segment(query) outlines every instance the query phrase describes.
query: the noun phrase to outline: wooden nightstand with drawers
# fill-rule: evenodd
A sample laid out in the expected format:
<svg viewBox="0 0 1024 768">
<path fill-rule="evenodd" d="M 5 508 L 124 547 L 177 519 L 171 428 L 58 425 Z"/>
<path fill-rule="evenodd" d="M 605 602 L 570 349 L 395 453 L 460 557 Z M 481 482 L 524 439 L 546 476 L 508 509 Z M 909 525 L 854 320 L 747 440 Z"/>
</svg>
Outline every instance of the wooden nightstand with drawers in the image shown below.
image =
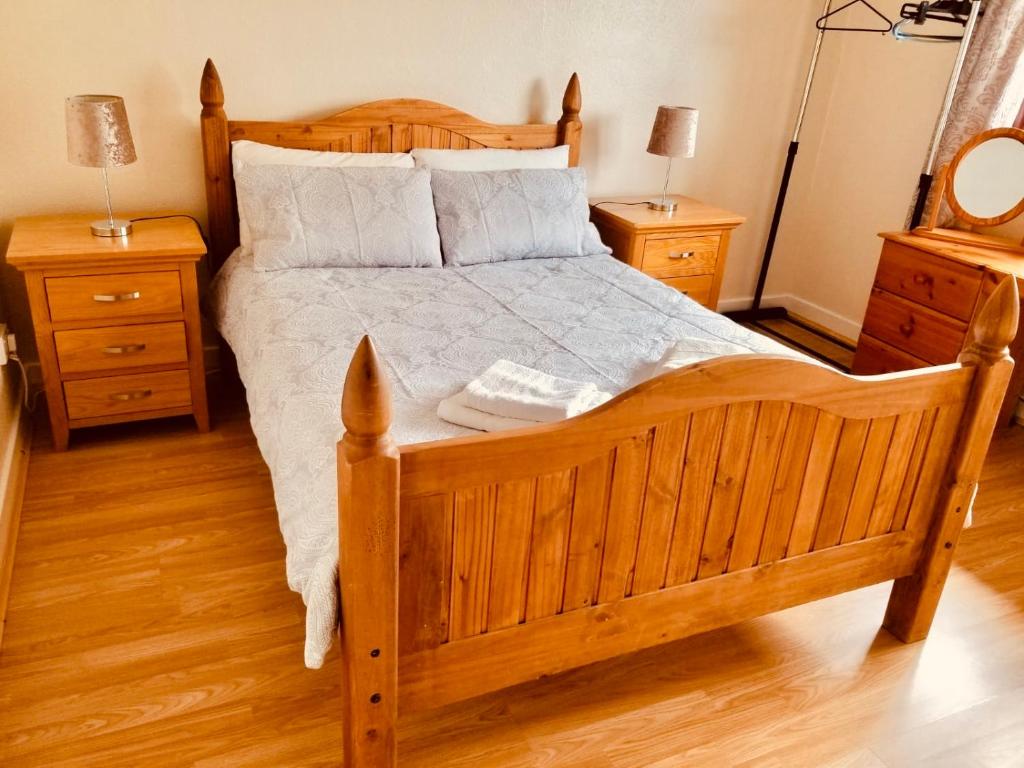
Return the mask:
<svg viewBox="0 0 1024 768">
<path fill-rule="evenodd" d="M 591 200 L 591 219 L 598 229 L 604 243 L 611 247 L 616 258 L 686 294 L 709 309 L 716 310 L 717 306 L 731 231 L 744 222 L 745 218 L 732 212 L 705 204 L 691 198 L 671 196 L 677 203 L 677 209 L 671 214 L 650 209 L 643 203 L 650 198 L 640 197 L 611 196 Z"/>
<path fill-rule="evenodd" d="M 207 252 L 195 223 L 186 216 L 135 221 L 132 234 L 124 238 L 93 237 L 88 224 L 96 215 L 61 215 L 16 219 L 7 253 L 7 263 L 24 272 L 55 448 L 66 450 L 70 429 L 111 423 L 192 414 L 200 431 L 209 430 L 196 269 L 196 263 Z"/>
</svg>

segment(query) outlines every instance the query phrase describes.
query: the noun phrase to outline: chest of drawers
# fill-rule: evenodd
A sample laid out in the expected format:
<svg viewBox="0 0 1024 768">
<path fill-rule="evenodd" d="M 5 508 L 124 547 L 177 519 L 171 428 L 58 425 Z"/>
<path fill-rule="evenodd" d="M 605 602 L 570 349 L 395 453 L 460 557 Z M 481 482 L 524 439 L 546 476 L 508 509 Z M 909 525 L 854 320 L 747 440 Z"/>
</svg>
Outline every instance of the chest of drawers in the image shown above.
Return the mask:
<svg viewBox="0 0 1024 768">
<path fill-rule="evenodd" d="M 90 235 L 89 216 L 58 216 L 17 219 L 6 260 L 24 273 L 54 444 L 59 451 L 67 448 L 70 430 L 74 428 L 192 413 L 201 432 L 209 428 L 203 361 L 196 264 L 206 251 L 195 224 L 187 218 L 167 218 L 135 222 L 133 233 L 126 238 L 101 238 Z"/>
<path fill-rule="evenodd" d="M 883 236 L 883 246 L 852 369 L 854 374 L 869 375 L 955 362 L 965 342 L 969 323 L 987 296 L 1006 275 L 1015 275 L 1020 288 L 1024 289 L 1024 258 L 1009 251 L 960 245 L 905 233 L 887 233 Z M 1024 385 L 1024 328 L 1020 328 L 1010 351 L 1017 363 L 1000 416 L 1000 423 L 1009 422 Z"/>
</svg>

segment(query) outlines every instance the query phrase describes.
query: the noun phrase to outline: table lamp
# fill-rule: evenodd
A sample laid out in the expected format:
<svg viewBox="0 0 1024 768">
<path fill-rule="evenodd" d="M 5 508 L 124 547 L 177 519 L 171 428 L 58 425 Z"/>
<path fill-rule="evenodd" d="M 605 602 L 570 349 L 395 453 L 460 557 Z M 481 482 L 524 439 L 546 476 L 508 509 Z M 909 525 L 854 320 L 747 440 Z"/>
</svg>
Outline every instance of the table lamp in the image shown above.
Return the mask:
<svg viewBox="0 0 1024 768">
<path fill-rule="evenodd" d="M 647 152 L 668 158 L 668 165 L 660 201 L 652 201 L 647 204 L 650 209 L 671 213 L 676 209 L 676 203 L 667 198 L 667 189 L 670 176 L 672 159 L 676 157 L 693 158 L 694 154 L 699 111 L 695 108 L 663 105 L 659 106 L 652 130 Z"/>
<path fill-rule="evenodd" d="M 66 116 L 68 159 L 74 165 L 101 168 L 106 199 L 107 219 L 91 222 L 92 235 L 104 237 L 124 236 L 130 234 L 132 229 L 130 220 L 113 218 L 111 206 L 107 168 L 124 166 L 135 162 L 137 158 L 129 126 L 124 102 L 121 97 L 105 95 L 79 95 L 66 98 Z"/>
</svg>

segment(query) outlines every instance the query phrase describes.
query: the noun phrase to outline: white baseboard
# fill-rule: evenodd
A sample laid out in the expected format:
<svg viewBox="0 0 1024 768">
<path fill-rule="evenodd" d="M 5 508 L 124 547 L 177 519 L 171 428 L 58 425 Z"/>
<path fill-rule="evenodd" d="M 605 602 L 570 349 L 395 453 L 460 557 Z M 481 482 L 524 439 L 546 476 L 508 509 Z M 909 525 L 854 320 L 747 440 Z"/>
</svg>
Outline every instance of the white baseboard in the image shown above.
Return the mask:
<svg viewBox="0 0 1024 768">
<path fill-rule="evenodd" d="M 762 296 L 762 305 L 766 307 L 783 307 L 815 323 L 819 324 L 848 339 L 856 340 L 860 334 L 861 323 L 836 313 L 792 294 L 775 294 Z M 718 312 L 727 312 L 749 308 L 752 302 L 752 296 L 719 300 Z"/>
<path fill-rule="evenodd" d="M 4 425 L 0 433 L 0 643 L 2 643 L 6 609 L 11 579 L 29 456 L 31 429 L 30 415 L 23 406 L 20 382 L 12 385 L 3 380 L 0 384 L 4 390 L 0 399 L 0 408 L 4 409 L 0 417 L 0 424 Z"/>
</svg>

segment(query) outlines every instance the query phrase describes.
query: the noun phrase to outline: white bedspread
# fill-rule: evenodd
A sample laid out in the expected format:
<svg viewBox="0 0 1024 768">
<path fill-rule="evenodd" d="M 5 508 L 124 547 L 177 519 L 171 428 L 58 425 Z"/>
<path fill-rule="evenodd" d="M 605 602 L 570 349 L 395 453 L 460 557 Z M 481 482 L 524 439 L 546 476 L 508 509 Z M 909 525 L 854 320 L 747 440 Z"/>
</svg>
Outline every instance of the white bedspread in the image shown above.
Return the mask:
<svg viewBox="0 0 1024 768">
<path fill-rule="evenodd" d="M 343 431 L 339 416 L 342 385 L 352 352 L 363 334 L 370 333 L 390 378 L 394 407 L 393 435 L 399 444 L 472 433 L 436 417 L 437 405 L 501 357 L 553 374 L 594 384 L 617 394 L 636 371 L 657 361 L 672 342 L 687 338 L 697 352 L 722 346 L 705 342 L 726 341 L 748 351 L 802 357 L 779 344 L 745 329 L 608 256 L 529 260 L 446 268 L 335 268 L 255 272 L 249 254 L 237 250 L 214 279 L 208 304 L 217 326 L 235 353 L 260 450 L 271 471 L 282 533 L 287 547 L 287 571 L 289 587 L 302 593 L 307 609 L 306 666 L 319 668 L 334 637 L 337 601 L 337 531 L 335 446 Z"/>
</svg>

